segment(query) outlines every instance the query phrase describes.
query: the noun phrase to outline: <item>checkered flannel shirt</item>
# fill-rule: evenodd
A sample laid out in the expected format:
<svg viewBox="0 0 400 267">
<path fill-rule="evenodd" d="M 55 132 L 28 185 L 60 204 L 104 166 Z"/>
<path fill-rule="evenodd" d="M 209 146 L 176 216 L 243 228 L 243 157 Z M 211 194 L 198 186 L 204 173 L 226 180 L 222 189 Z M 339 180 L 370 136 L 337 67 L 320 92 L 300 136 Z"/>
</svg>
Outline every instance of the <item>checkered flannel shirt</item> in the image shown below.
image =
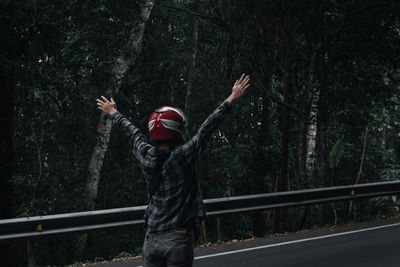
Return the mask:
<svg viewBox="0 0 400 267">
<path fill-rule="evenodd" d="M 205 209 L 197 175 L 195 168 L 195 162 L 202 150 L 204 149 L 206 141 L 210 139 L 211 135 L 228 115 L 232 105 L 227 101 L 225 101 L 211 113 L 200 127 L 197 133 L 186 144 L 169 149 L 160 149 L 148 143 L 138 128 L 136 127 L 126 118 L 119 112 L 114 113 L 111 117 L 113 124 L 122 128 L 128 136 L 131 150 L 136 158 L 145 178 L 148 189 L 153 178 L 157 175 L 161 175 L 160 183 L 153 195 L 149 196 L 149 201 L 148 206 L 145 212 L 145 227 L 147 232 L 160 232 L 187 226 L 194 222 L 200 223 L 206 216 Z M 159 158 L 163 158 L 161 165 Z"/>
</svg>

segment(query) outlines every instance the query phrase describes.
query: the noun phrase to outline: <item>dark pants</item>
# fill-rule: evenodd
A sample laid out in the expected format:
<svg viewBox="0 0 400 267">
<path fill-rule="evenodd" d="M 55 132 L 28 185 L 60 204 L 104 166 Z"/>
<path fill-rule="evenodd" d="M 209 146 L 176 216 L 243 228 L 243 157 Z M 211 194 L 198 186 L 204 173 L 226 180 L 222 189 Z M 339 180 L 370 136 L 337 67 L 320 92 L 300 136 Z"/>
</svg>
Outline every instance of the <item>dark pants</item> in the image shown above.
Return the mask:
<svg viewBox="0 0 400 267">
<path fill-rule="evenodd" d="M 192 267 L 194 256 L 194 245 L 193 232 L 185 229 L 171 231 L 153 234 L 151 233 L 146 233 L 142 251 L 143 265 L 145 267 Z"/>
</svg>

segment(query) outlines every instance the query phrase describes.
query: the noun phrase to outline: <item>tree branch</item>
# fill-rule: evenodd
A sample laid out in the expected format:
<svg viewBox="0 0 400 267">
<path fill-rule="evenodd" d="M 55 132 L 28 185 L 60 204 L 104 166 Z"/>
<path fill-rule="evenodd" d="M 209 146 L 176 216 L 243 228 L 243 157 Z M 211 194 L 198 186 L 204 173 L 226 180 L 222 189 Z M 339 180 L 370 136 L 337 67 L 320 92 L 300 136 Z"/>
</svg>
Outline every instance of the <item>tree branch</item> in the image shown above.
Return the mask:
<svg viewBox="0 0 400 267">
<path fill-rule="evenodd" d="M 294 111 L 300 115 L 302 117 L 304 117 L 305 116 L 303 112 L 295 107 L 278 99 L 274 96 L 263 86 L 261 81 L 257 78 L 257 82 L 260 87 L 267 92 L 267 96 L 266 97 L 270 98 L 272 100 L 277 103 L 277 104 L 282 105 Z"/>
<path fill-rule="evenodd" d="M 172 6 L 163 4 L 161 4 L 161 6 L 167 8 L 185 12 L 195 16 L 197 16 L 203 19 L 209 20 L 213 22 L 218 26 L 230 32 L 230 28 L 226 22 L 219 18 L 203 14 L 198 13 L 188 9 L 181 7 Z"/>
</svg>

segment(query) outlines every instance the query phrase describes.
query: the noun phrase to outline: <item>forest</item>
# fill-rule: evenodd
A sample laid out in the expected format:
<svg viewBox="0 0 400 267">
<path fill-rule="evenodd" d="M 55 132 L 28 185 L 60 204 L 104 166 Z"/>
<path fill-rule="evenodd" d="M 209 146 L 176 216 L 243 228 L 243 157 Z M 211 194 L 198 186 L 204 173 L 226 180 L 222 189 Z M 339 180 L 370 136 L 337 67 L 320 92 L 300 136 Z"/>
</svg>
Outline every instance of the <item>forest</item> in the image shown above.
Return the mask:
<svg viewBox="0 0 400 267">
<path fill-rule="evenodd" d="M 96 108 L 96 101 L 101 95 L 114 98 L 120 112 L 126 116 L 148 136 L 147 125 L 150 114 L 158 107 L 168 105 L 182 108 L 189 121 L 189 131 L 192 136 L 207 116 L 228 96 L 235 81 L 243 72 L 251 75 L 251 86 L 234 106 L 232 115 L 212 137 L 198 162 L 201 189 L 204 199 L 395 180 L 400 177 L 400 2 L 392 0 L 250 0 L 244 1 L 222 0 L 135 0 L 80 0 L 51 1 L 47 0 L 3 0 L 0 5 L 0 126 L 0 219 L 34 216 L 145 205 L 147 201 L 146 186 L 141 172 L 128 148 L 128 140 L 123 132 L 112 128 L 110 118 Z M 400 200 L 395 197 L 383 197 L 356 201 L 350 215 L 348 202 L 341 202 L 207 219 L 203 243 L 254 237 L 397 215 Z M 142 228 L 128 230 L 101 232 L 85 235 L 41 239 L 35 242 L 36 259 L 39 266 L 63 266 L 76 262 L 90 262 L 140 254 L 144 233 Z M 0 244 L 1 259 L 10 266 L 26 266 L 27 242 L 9 244 Z"/>
</svg>

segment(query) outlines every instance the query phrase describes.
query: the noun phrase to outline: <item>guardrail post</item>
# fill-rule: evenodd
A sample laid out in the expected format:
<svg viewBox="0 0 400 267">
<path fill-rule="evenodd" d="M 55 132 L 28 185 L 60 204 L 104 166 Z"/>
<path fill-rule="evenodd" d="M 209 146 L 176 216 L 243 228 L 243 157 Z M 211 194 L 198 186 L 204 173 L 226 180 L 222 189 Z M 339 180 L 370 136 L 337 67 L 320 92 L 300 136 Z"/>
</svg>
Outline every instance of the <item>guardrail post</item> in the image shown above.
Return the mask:
<svg viewBox="0 0 400 267">
<path fill-rule="evenodd" d="M 27 251 L 28 263 L 28 267 L 36 267 L 36 263 L 35 246 L 35 241 L 32 239 L 28 239 L 27 242 Z"/>
<path fill-rule="evenodd" d="M 219 216 L 216 218 L 217 230 L 217 239 L 219 240 L 223 240 L 222 232 L 221 227 L 221 220 Z"/>
</svg>

